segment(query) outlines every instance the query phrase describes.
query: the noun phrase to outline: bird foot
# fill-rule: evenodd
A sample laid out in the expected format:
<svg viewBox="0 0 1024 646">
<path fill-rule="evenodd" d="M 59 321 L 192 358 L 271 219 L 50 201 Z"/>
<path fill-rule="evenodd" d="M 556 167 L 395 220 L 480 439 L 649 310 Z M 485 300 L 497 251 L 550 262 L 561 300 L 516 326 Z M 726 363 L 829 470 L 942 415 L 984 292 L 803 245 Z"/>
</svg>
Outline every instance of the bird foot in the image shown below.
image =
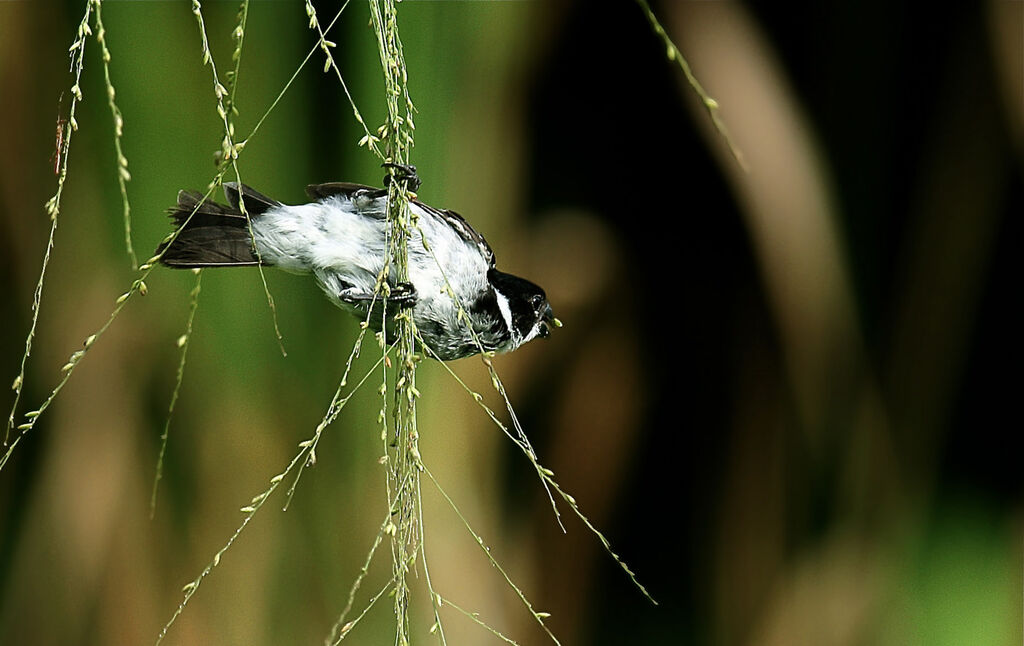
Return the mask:
<svg viewBox="0 0 1024 646">
<path fill-rule="evenodd" d="M 383 182 L 385 187 L 389 186 L 392 181 L 406 182 L 406 188 L 410 191 L 416 192 L 423 183 L 418 176 L 417 171 L 415 166 L 410 164 L 401 164 L 390 162 L 386 162 L 381 166 L 390 170 L 390 172 L 384 176 Z"/>
<path fill-rule="evenodd" d="M 415 287 L 410 283 L 404 281 L 393 286 L 387 298 L 388 302 L 392 303 L 403 309 L 412 307 L 416 304 L 418 296 Z"/>
</svg>

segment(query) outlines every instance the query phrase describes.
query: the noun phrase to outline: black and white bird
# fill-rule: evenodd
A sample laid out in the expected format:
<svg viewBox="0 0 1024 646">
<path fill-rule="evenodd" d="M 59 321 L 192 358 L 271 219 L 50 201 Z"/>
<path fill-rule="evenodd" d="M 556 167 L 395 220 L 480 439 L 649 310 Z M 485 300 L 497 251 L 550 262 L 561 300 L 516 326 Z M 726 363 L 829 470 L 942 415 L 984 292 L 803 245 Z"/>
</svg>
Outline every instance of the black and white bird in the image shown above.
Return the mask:
<svg viewBox="0 0 1024 646">
<path fill-rule="evenodd" d="M 172 268 L 194 268 L 267 265 L 295 273 L 311 274 L 333 303 L 365 320 L 372 303 L 376 312 L 369 319 L 371 328 L 380 331 L 382 296 L 373 294 L 387 256 L 388 222 L 386 218 L 387 190 L 349 183 L 332 183 L 307 186 L 310 203 L 287 206 L 244 185 L 224 183 L 228 206 L 205 200 L 198 192 L 179 191 L 176 207 L 168 210 L 178 228 L 175 235 L 156 249 L 161 263 Z M 548 337 L 551 326 L 560 326 L 542 288 L 528 280 L 496 270 L 494 253 L 484 238 L 454 211 L 438 209 L 413 199 L 409 207 L 419 219 L 409 238 L 409 283 L 397 284 L 389 279 L 388 313 L 410 308 L 417 328 L 431 355 L 446 361 L 470 356 L 481 351 L 509 352 L 537 337 Z M 464 307 L 473 332 L 458 317 L 459 303 Z M 414 189 L 419 183 L 412 169 L 409 185 Z M 451 298 L 445 285 L 449 285 L 458 302 Z M 425 250 L 421 237 L 425 237 L 431 251 Z M 249 221 L 239 207 L 243 202 Z"/>
</svg>

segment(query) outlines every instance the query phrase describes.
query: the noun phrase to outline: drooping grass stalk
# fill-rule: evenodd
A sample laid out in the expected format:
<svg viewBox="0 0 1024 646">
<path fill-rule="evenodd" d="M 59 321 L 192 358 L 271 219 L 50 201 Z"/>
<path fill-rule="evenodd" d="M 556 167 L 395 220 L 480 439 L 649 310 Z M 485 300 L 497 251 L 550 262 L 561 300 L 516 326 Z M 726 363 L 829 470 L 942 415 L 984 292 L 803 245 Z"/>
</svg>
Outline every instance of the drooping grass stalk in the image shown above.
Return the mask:
<svg viewBox="0 0 1024 646">
<path fill-rule="evenodd" d="M 671 61 L 675 61 L 681 68 L 689 84 L 700 99 L 718 133 L 723 137 L 731 153 L 737 162 L 744 171 L 750 171 L 742 152 L 734 142 L 726 126 L 719 113 L 720 106 L 717 101 L 710 96 L 693 73 L 687 61 L 668 35 L 653 12 L 646 0 L 637 0 L 656 35 L 662 39 L 666 48 L 666 57 Z"/>
<path fill-rule="evenodd" d="M 50 406 L 70 379 L 78 365 L 94 344 L 109 328 L 135 294 L 146 295 L 148 290 L 145 280 L 154 269 L 162 254 L 152 257 L 139 267 L 142 275 L 131 283 L 129 289 L 117 298 L 113 309 L 105 322 L 97 331 L 86 338 L 81 349 L 73 352 L 60 371 L 62 376 L 48 396 L 38 408 L 25 414 L 26 421 L 16 428 L 20 432 L 8 446 L 6 451 L 0 459 L 0 471 L 4 467 L 12 455 L 21 438 L 31 430 Z M 209 197 L 213 189 L 211 185 L 185 221 L 186 225 Z M 165 238 L 165 242 L 171 243 L 179 234 L 184 226 Z"/>
<path fill-rule="evenodd" d="M 78 365 L 94 344 L 110 327 L 130 300 L 135 294 L 146 295 L 149 290 L 145 282 L 160 256 L 154 256 L 139 268 L 142 273 L 140 277 L 132 282 L 128 290 L 115 299 L 115 304 L 105 323 L 94 333 L 86 338 L 81 349 L 72 353 L 60 370 L 62 376 L 48 396 L 38 408 L 25 414 L 26 421 L 17 427 L 19 434 L 14 437 L 0 461 L 1 471 L 12 455 L 19 442 L 37 423 L 56 398 L 71 377 Z M 173 240 L 179 234 L 175 232 L 167 240 Z M 209 197 L 209 191 L 200 203 Z M 193 211 L 189 218 L 196 213 Z"/>
<path fill-rule="evenodd" d="M 0 462 L 1 471 L 12 455 L 21 438 L 35 426 L 69 380 L 80 362 L 97 341 L 110 327 L 130 300 L 135 294 L 146 295 L 148 290 L 145 280 L 156 265 L 162 254 L 150 258 L 138 269 L 142 272 L 139 278 L 133 281 L 128 290 L 115 299 L 115 304 L 105 323 L 94 333 L 86 338 L 81 349 L 73 352 L 60 370 L 62 376 L 48 396 L 38 408 L 25 414 L 26 421 L 16 428 L 20 432 L 8 446 Z M 185 225 L 193 217 L 203 203 L 208 199 L 213 189 L 211 186 L 185 221 Z M 165 242 L 172 242 L 180 233 L 184 226 L 165 237 Z"/>
<path fill-rule="evenodd" d="M 434 623 L 430 629 L 431 633 L 437 633 L 440 646 L 447 646 L 443 625 L 440 615 L 440 610 L 443 604 L 441 595 L 435 589 L 430 575 L 426 550 L 425 532 L 423 525 L 422 492 L 417 490 L 416 495 L 417 500 L 420 543 L 419 542 L 420 557 L 423 567 L 424 575 L 431 598 L 432 609 L 434 616 Z M 416 486 L 421 488 L 421 480 L 417 479 Z"/>
<path fill-rule="evenodd" d="M 541 479 L 549 496 L 554 490 L 585 525 L 598 539 L 605 550 L 628 576 L 641 593 L 657 606 L 657 602 L 648 592 L 628 565 L 612 548 L 610 542 L 582 511 L 574 497 L 563 490 L 554 477 L 554 472 L 541 464 L 528 442 L 524 442 L 525 433 L 520 427 L 514 435 L 492 409 L 485 403 L 481 394 L 471 389 L 447 363 L 443 362 L 420 335 L 416 340 L 428 355 L 438 360 L 448 373 L 472 398 L 491 420 L 527 457 Z M 514 422 L 518 422 L 503 386 L 494 371 L 492 375 L 492 383 L 499 391 Z M 556 505 L 552 497 L 551 504 Z"/>
<path fill-rule="evenodd" d="M 275 302 L 267 284 L 260 251 L 255 242 L 251 219 L 247 211 L 241 188 L 242 183 L 236 159 L 246 143 L 234 143 L 234 129 L 226 103 L 231 94 L 219 80 L 216 65 L 210 50 L 200 0 L 192 0 L 192 12 L 195 16 L 200 30 L 203 59 L 203 64 L 210 66 L 217 105 L 217 111 L 222 121 L 224 129 L 224 136 L 221 147 L 222 163 L 228 163 L 234 172 L 235 178 L 239 186 L 239 199 L 238 208 L 246 218 L 253 249 L 258 261 L 257 266 L 260 278 L 271 314 L 275 334 L 282 356 L 287 356 L 278 322 Z M 235 33 L 240 29 L 244 32 L 244 25 L 240 24 Z M 240 48 L 235 48 L 238 54 L 237 63 L 240 58 Z M 243 11 L 243 18 L 247 14 Z M 223 174 L 218 174 L 219 179 Z"/>
<path fill-rule="evenodd" d="M 416 365 L 420 358 L 415 351 L 416 327 L 409 310 L 394 315 L 397 336 L 397 371 L 394 388 L 395 458 L 391 463 L 393 480 L 401 483 L 409 482 L 411 486 L 399 488 L 390 504 L 396 530 L 391 535 L 394 580 L 394 607 L 397 628 L 396 645 L 405 646 L 410 643 L 410 592 L 407 578 L 419 550 L 418 481 L 422 464 L 418 448 L 418 434 L 416 414 Z M 414 141 L 413 105 L 407 87 L 408 80 L 403 51 L 398 29 L 396 3 L 392 0 L 370 0 L 371 24 L 376 37 L 385 85 L 387 120 L 381 131 L 386 151 L 386 162 L 408 165 Z M 406 181 L 389 181 L 387 216 L 391 233 L 389 255 L 395 271 L 395 282 L 400 284 L 409 282 L 408 240 L 413 227 Z M 366 145 L 373 147 L 372 136 L 367 132 Z M 388 329 L 387 320 L 381 322 L 383 332 Z"/>
<path fill-rule="evenodd" d="M 465 616 L 503 641 L 510 644 L 518 646 L 518 643 L 480 619 L 479 613 L 468 611 L 446 598 L 442 598 L 439 594 L 434 605 L 441 606 L 446 605 L 451 607 Z"/>
<path fill-rule="evenodd" d="M 312 46 L 303 61 L 298 66 L 289 79 L 264 113 L 260 117 L 247 137 L 237 144 L 240 148 L 244 148 L 248 141 L 255 133 L 259 131 L 266 119 L 271 113 L 290 88 L 299 74 L 315 53 L 319 46 L 319 42 Z M 332 20 L 324 31 L 324 34 L 329 33 L 348 5 L 351 0 L 346 0 L 336 13 Z"/>
<path fill-rule="evenodd" d="M 507 584 L 516 594 L 520 601 L 546 633 L 553 643 L 561 644 L 545 623 L 544 619 L 548 617 L 548 613 L 540 612 L 535 609 L 522 590 L 513 582 L 511 578 L 494 556 L 484 540 L 472 527 L 461 511 L 427 467 L 423 466 L 423 470 L 458 517 L 466 529 L 472 536 L 491 564 L 501 575 Z"/>
<path fill-rule="evenodd" d="M 359 382 L 349 395 L 343 397 L 342 392 L 345 387 L 355 359 L 359 354 L 368 327 L 367 322 L 369 318 L 369 314 L 360 326 L 360 331 L 349 354 L 341 380 L 325 414 L 318 425 L 313 437 L 300 447 L 309 449 L 307 464 L 312 467 L 316 462 L 316 449 L 325 429 L 334 422 L 344 406 L 365 380 Z M 303 472 L 300 470 L 288 491 L 286 502 L 281 510 L 286 511 L 291 501 Z M 385 348 L 381 358 L 376 365 L 383 367 L 389 359 L 387 354 L 390 349 Z"/>
<path fill-rule="evenodd" d="M 37 326 L 45 279 L 54 243 L 64 186 L 66 178 L 72 133 L 77 130 L 78 126 L 75 116 L 77 104 L 82 100 L 80 82 L 84 64 L 84 54 L 87 37 L 93 33 L 89 25 L 93 4 L 91 0 L 86 3 L 86 9 L 78 28 L 76 37 L 69 49 L 69 54 L 75 75 L 75 81 L 71 89 L 72 98 L 67 122 L 60 116 L 57 123 L 58 135 L 58 148 L 56 152 L 59 162 L 59 170 L 56 193 L 46 202 L 45 209 L 52 220 L 38 280 L 33 295 L 31 324 L 25 343 L 25 350 L 20 363 L 19 372 L 12 384 L 14 396 L 4 436 L 5 455 L 0 459 L 0 469 L 3 468 L 20 436 L 30 429 L 35 417 L 39 415 L 39 410 L 24 424 L 18 427 L 19 435 L 11 442 L 11 433 L 15 425 L 15 418 L 24 385 L 26 365 L 31 352 Z"/>
<path fill-rule="evenodd" d="M 232 57 L 234 68 L 225 74 L 225 85 L 229 91 L 225 101 L 225 106 L 230 122 L 238 113 L 235 102 L 243 48 L 246 25 L 249 7 L 249 0 L 242 0 L 239 8 L 236 26 L 231 35 L 236 44 Z"/>
<path fill-rule="evenodd" d="M 365 145 L 378 157 L 384 161 L 385 155 L 379 147 L 381 137 L 371 134 L 367 125 L 352 96 L 334 59 L 331 49 L 336 47 L 336 43 L 327 39 L 318 19 L 316 9 L 311 0 L 305 0 L 305 8 L 309 21 L 309 28 L 315 30 L 318 35 L 318 44 L 325 56 L 325 61 L 323 69 L 325 73 L 333 69 L 352 109 L 354 118 L 362 128 L 365 134 L 359 141 L 360 146 Z M 346 0 L 341 9 L 343 11 L 350 1 Z M 382 130 L 378 130 L 378 135 L 383 135 L 383 129 L 387 126 L 382 126 Z"/>
<path fill-rule="evenodd" d="M 59 158 L 61 162 L 57 191 L 45 205 L 52 222 L 39 280 L 34 293 L 32 322 L 26 340 L 26 349 L 22 359 L 19 372 L 12 385 L 15 395 L 12 405 L 4 441 L 6 449 L 0 459 L 0 472 L 12 456 L 21 438 L 33 428 L 70 378 L 78 364 L 99 337 L 103 335 L 137 291 L 146 294 L 145 280 L 160 259 L 159 255 L 151 258 L 138 269 L 143 272 L 117 300 L 107 320 L 97 331 L 86 338 L 82 349 L 73 353 L 61 371 L 61 378 L 41 405 L 25 415 L 25 421 L 17 427 L 18 433 L 10 440 L 24 383 L 25 370 L 35 333 L 45 277 L 54 241 L 63 188 L 67 172 L 71 135 L 79 127 L 75 118 L 75 109 L 82 96 L 79 84 L 83 67 L 83 56 L 87 37 L 93 33 L 88 23 L 93 8 L 92 0 L 88 0 L 84 17 L 79 26 L 77 36 L 70 49 L 75 78 L 71 91 L 73 98 L 67 123 L 63 125 Z M 247 137 L 234 147 L 236 157 L 241 154 L 245 144 L 255 136 L 317 49 L 318 45 L 314 45 L 278 94 L 261 116 Z M 226 166 L 219 171 L 198 204 L 196 209 L 207 201 L 227 170 Z M 331 30 L 348 4 L 347 0 L 334 16 L 324 33 Z M 163 241 L 170 242 L 177 238 L 179 228 Z M 194 210 L 185 221 L 194 216 Z"/>
<path fill-rule="evenodd" d="M 232 32 L 232 39 L 236 42 L 232 57 L 234 68 L 225 72 L 222 93 L 220 90 L 216 68 L 210 58 L 215 84 L 215 93 L 220 103 L 218 110 L 226 124 L 225 138 L 222 142 L 222 150 L 218 160 L 218 171 L 224 171 L 230 166 L 238 180 L 237 160 L 238 154 L 245 146 L 244 142 L 234 142 L 235 132 L 234 117 L 239 114 L 235 101 L 244 43 L 245 27 L 248 15 L 249 0 L 242 0 L 239 8 L 236 25 Z M 205 39 L 205 27 L 200 10 L 197 16 L 204 39 L 204 51 L 208 51 Z M 244 212 L 244 205 L 240 205 L 240 209 Z M 223 107 L 222 113 L 219 107 Z"/>
<path fill-rule="evenodd" d="M 196 281 L 190 295 L 190 306 L 185 331 L 177 340 L 177 344 L 181 351 L 179 363 L 177 368 L 175 385 L 171 396 L 164 428 L 160 438 L 161 442 L 152 489 L 150 505 L 150 519 L 154 518 L 155 514 L 158 488 L 162 476 L 164 459 L 168 442 L 169 433 L 171 422 L 182 384 L 187 355 L 192 334 L 193 322 L 198 306 L 201 289 L 202 269 L 195 269 Z"/>
<path fill-rule="evenodd" d="M 118 167 L 117 178 L 122 199 L 124 230 L 126 250 L 130 260 L 132 269 L 136 270 L 138 266 L 137 258 L 133 247 L 131 233 L 131 210 L 127 192 L 126 183 L 132 179 L 128 169 L 128 161 L 122 150 L 123 120 L 122 114 L 115 101 L 116 92 L 111 80 L 110 69 L 111 56 L 106 41 L 106 32 L 102 19 L 102 0 L 93 0 L 95 9 L 96 39 L 101 48 L 104 71 L 104 77 L 109 105 L 112 117 L 114 129 L 114 143 Z"/>
<path fill-rule="evenodd" d="M 394 576 L 369 600 L 365 608 L 351 621 L 342 626 L 337 639 L 332 642 L 330 646 L 336 646 L 347 637 L 355 626 L 370 610 L 376 602 L 390 590 L 395 582 Z"/>
<path fill-rule="evenodd" d="M 347 602 L 324 642 L 326 646 L 333 643 L 345 633 L 351 630 L 354 622 L 344 622 L 354 604 L 355 596 L 363 581 L 367 575 L 372 561 L 377 549 L 381 544 L 388 528 L 391 523 L 390 510 L 381 525 L 369 550 L 359 573 L 350 587 Z"/>
<path fill-rule="evenodd" d="M 128 290 L 115 299 L 115 305 L 106 321 L 96 332 L 85 339 L 82 349 L 75 351 L 61 369 L 62 376 L 49 395 L 38 408 L 25 414 L 26 421 L 17 427 L 20 432 L 9 445 L 0 462 L 1 471 L 14 451 L 21 438 L 36 425 L 43 414 L 53 402 L 71 377 L 80 362 L 98 339 L 106 332 L 135 294 L 146 295 L 148 290 L 145 280 L 154 269 L 162 254 L 152 257 L 139 267 L 141 273 L 140 277 L 133 281 Z M 184 222 L 183 226 L 165 238 L 165 242 L 173 242 L 202 205 L 207 200 L 214 189 L 212 182 L 211 185 Z"/>
<path fill-rule="evenodd" d="M 358 350 L 359 337 L 351 353 L 337 390 L 321 422 L 312 437 L 299 443 L 299 450 L 283 470 L 271 478 L 266 489 L 252 498 L 248 504 L 239 509 L 245 516 L 234 532 L 197 577 L 183 587 L 184 597 L 159 634 L 155 644 L 159 645 L 205 579 L 220 563 L 223 556 L 231 547 L 257 513 L 287 477 L 290 473 L 297 472 L 299 476 L 307 466 L 315 465 L 315 448 L 323 432 L 334 420 L 354 394 L 363 386 L 370 377 L 384 362 L 386 354 L 381 357 L 360 379 L 346 396 L 341 395 L 348 379 L 354 357 Z M 298 480 L 298 475 L 290 490 L 290 497 Z"/>
</svg>

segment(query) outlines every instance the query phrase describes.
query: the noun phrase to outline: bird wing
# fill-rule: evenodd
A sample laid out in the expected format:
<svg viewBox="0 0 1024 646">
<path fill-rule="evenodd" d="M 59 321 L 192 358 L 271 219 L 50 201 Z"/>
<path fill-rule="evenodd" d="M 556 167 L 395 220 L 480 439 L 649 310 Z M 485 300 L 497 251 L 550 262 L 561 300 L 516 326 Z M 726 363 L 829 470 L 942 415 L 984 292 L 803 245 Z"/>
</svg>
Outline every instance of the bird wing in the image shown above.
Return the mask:
<svg viewBox="0 0 1024 646">
<path fill-rule="evenodd" d="M 415 199 L 411 201 L 429 214 L 439 218 L 463 240 L 477 247 L 487 262 L 489 267 L 493 267 L 495 263 L 494 253 L 483 236 L 473 229 L 463 216 L 452 210 L 436 208 Z M 357 198 L 364 198 L 375 200 L 386 196 L 388 191 L 384 188 L 377 188 L 361 184 L 344 182 L 333 182 L 329 183 L 308 185 L 306 191 L 310 198 L 318 200 L 340 195 L 350 200 Z"/>
<path fill-rule="evenodd" d="M 270 209 L 282 206 L 280 202 L 269 197 L 244 184 L 240 184 L 236 182 L 224 182 L 223 187 L 226 196 L 231 206 L 237 210 L 239 207 L 240 200 L 244 202 L 246 212 L 251 215 L 259 215 Z"/>
<path fill-rule="evenodd" d="M 447 226 L 466 242 L 475 245 L 487 262 L 489 267 L 495 267 L 495 259 L 493 251 L 483 236 L 479 233 L 457 212 L 446 209 L 438 209 L 414 199 L 414 203 L 428 213 L 442 219 Z"/>
<path fill-rule="evenodd" d="M 387 190 L 355 183 L 341 182 L 331 182 L 320 184 L 311 184 L 306 187 L 306 193 L 312 199 L 319 200 L 339 195 L 350 199 L 357 193 L 361 193 L 366 197 L 373 199 L 379 198 L 387 195 Z"/>
</svg>

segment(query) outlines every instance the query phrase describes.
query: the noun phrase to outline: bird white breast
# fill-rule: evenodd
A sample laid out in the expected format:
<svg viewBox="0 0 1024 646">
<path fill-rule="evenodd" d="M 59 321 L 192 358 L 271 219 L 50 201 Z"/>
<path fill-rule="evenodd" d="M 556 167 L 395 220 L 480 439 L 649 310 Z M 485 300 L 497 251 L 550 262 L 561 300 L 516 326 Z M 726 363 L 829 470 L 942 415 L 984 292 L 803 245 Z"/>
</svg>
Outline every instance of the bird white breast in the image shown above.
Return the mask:
<svg viewBox="0 0 1024 646">
<path fill-rule="evenodd" d="M 268 211 L 253 221 L 254 236 L 262 259 L 287 271 L 306 273 L 320 269 L 330 269 L 346 276 L 348 281 L 356 287 L 371 289 L 381 268 L 384 255 L 385 221 L 360 215 L 352 210 L 348 200 L 331 199 L 326 201 L 294 206 L 282 206 Z"/>
</svg>

